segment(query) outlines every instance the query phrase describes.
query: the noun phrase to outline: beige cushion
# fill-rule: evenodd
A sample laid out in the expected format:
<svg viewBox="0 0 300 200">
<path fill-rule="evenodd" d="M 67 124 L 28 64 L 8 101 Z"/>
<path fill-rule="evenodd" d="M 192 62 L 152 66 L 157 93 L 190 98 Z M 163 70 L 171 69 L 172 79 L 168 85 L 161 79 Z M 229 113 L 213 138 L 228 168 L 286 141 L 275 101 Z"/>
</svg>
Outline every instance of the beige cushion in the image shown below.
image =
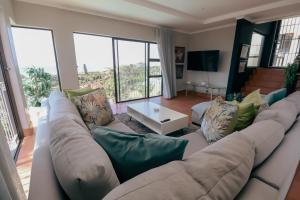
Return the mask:
<svg viewBox="0 0 300 200">
<path fill-rule="evenodd" d="M 297 91 L 291 94 L 287 97 L 285 99 L 288 101 L 292 102 L 296 105 L 298 113 L 300 113 L 300 91 Z"/>
<path fill-rule="evenodd" d="M 253 172 L 253 176 L 254 176 L 278 189 L 282 188 L 289 177 L 290 172 L 294 172 L 298 166 L 300 149 L 299 140 L 300 142 L 300 124 L 298 121 L 291 129 L 288 134 L 286 134 L 279 147 L 274 150 L 274 151 L 267 160 Z"/>
<path fill-rule="evenodd" d="M 253 179 L 250 179 L 244 189 L 241 191 L 236 199 L 239 200 L 278 200 L 279 198 L 279 191 L 269 185 L 255 178 L 251 178 Z"/>
<path fill-rule="evenodd" d="M 251 171 L 254 160 L 254 145 L 247 137 L 241 134 L 232 134 L 207 147 L 201 151 L 195 153 L 187 159 L 183 161 L 175 161 L 154 169 L 148 171 L 124 183 L 116 188 L 103 199 L 108 200 L 113 200 L 118 199 L 127 200 L 141 200 L 182 199 L 192 200 L 201 199 L 213 199 L 232 200 L 240 191 L 247 181 Z"/>
<path fill-rule="evenodd" d="M 120 119 L 115 118 L 115 120 L 104 127 L 107 127 L 114 130 L 125 132 L 129 132 L 133 133 L 136 131 L 134 131 L 119 120 Z"/>
<path fill-rule="evenodd" d="M 66 117 L 70 118 L 75 121 L 83 127 L 87 129 L 87 128 L 80 115 L 77 109 L 73 103 L 61 92 L 56 90 L 56 91 L 51 92 L 51 93 L 48 99 L 49 105 L 49 111 L 48 115 L 49 115 L 48 119 L 50 122 L 56 120 L 60 118 L 64 118 Z"/>
<path fill-rule="evenodd" d="M 104 150 L 94 141 L 89 132 L 74 121 L 67 118 L 60 118 L 50 124 L 52 133 L 50 137 L 50 150 L 54 169 L 57 177 L 63 189 L 71 199 L 100 199 L 120 183 L 118 180 L 110 160 Z"/>
<path fill-rule="evenodd" d="M 276 121 L 284 126 L 285 130 L 286 131 L 290 129 L 290 128 L 294 123 L 296 119 L 297 115 L 297 110 L 296 106 L 292 103 L 286 100 L 282 100 L 278 102 L 277 102 L 271 106 L 269 110 L 265 110 L 258 114 L 254 121 L 254 123 L 261 121 L 268 120 L 272 120 Z"/>
<path fill-rule="evenodd" d="M 284 136 L 285 131 L 283 126 L 277 122 L 272 120 L 264 120 L 266 121 L 261 121 L 252 125 L 240 132 L 241 133 L 245 135 L 253 141 L 254 141 L 255 145 L 255 156 L 254 167 L 255 167 L 262 163 L 273 151 L 280 143 L 282 140 Z"/>
<path fill-rule="evenodd" d="M 186 147 L 183 157 L 184 159 L 189 157 L 192 154 L 208 146 L 208 144 L 200 129 L 199 130 L 193 133 L 187 134 L 180 137 L 181 138 L 185 139 L 189 141 Z"/>
</svg>

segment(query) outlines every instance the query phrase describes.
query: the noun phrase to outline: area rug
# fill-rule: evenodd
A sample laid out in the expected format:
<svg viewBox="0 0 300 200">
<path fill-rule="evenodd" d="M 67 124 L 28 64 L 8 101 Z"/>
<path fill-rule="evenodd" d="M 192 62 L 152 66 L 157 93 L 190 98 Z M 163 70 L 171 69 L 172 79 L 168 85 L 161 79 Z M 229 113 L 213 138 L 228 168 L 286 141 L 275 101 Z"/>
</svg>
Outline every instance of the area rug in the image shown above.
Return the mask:
<svg viewBox="0 0 300 200">
<path fill-rule="evenodd" d="M 137 133 L 141 133 L 143 134 L 150 133 L 154 133 L 154 131 L 153 131 L 139 122 L 133 118 L 132 117 L 130 121 L 130 116 L 126 113 L 121 113 L 123 114 L 118 114 L 114 116 L 119 119 L 119 120 L 130 128 Z M 193 124 L 189 124 L 189 126 L 188 127 L 178 131 L 168 134 L 168 136 L 178 137 L 194 132 L 200 128 L 199 126 Z"/>
</svg>

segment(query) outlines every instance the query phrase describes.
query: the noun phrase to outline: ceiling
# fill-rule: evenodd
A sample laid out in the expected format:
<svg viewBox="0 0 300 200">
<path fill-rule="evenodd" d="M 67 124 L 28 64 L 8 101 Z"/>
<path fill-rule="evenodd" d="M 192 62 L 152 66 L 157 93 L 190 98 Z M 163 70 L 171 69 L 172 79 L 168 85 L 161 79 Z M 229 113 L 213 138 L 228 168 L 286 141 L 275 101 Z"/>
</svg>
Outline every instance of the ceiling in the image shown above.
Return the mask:
<svg viewBox="0 0 300 200">
<path fill-rule="evenodd" d="M 300 15 L 300 0 L 62 0 L 16 0 L 20 1 L 55 7 L 64 9 L 96 15 L 117 19 L 150 26 L 167 26 L 184 33 L 195 33 L 210 29 L 214 29 L 233 25 L 238 18 L 245 18 L 251 21 L 257 22 L 261 22 L 285 18 L 286 17 Z"/>
</svg>

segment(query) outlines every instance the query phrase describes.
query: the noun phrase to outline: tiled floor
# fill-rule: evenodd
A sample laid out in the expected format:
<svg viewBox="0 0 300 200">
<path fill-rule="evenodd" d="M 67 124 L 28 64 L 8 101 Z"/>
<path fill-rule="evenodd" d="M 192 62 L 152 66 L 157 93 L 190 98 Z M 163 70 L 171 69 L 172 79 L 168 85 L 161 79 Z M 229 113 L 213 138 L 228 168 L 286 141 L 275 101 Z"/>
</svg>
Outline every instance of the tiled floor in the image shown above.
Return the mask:
<svg viewBox="0 0 300 200">
<path fill-rule="evenodd" d="M 206 95 L 200 95 L 190 94 L 186 96 L 181 92 L 177 97 L 171 100 L 167 100 L 160 97 L 151 98 L 149 101 L 163 105 L 169 108 L 186 114 L 190 116 L 190 123 L 191 121 L 191 107 L 197 103 L 209 100 L 209 97 Z M 21 178 L 24 188 L 25 192 L 28 194 L 29 187 L 31 166 L 32 158 L 35 136 L 31 135 L 24 138 L 19 155 L 17 163 L 17 168 Z M 300 200 L 300 166 L 298 166 L 297 172 L 291 187 L 287 196 L 286 200 Z M 116 114 L 126 112 L 127 105 L 137 101 L 128 102 L 122 103 L 116 105 L 112 105 L 113 112 Z M 141 101 L 147 101 L 149 100 L 138 100 Z"/>
</svg>

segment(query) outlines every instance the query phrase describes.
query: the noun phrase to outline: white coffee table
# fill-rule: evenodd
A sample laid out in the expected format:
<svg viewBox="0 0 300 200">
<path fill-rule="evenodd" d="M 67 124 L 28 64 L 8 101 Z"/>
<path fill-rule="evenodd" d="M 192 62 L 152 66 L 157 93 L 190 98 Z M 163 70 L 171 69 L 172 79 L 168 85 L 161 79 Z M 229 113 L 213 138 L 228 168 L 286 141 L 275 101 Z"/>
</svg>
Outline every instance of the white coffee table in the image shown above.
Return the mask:
<svg viewBox="0 0 300 200">
<path fill-rule="evenodd" d="M 152 130 L 159 134 L 166 135 L 168 134 L 184 128 L 188 127 L 188 115 L 183 114 L 167 108 L 163 106 L 150 102 L 146 101 L 148 102 L 144 102 L 129 104 L 127 107 L 127 114 Z M 165 119 L 170 119 L 170 120 L 163 123 L 162 120 L 167 120 Z"/>
</svg>

